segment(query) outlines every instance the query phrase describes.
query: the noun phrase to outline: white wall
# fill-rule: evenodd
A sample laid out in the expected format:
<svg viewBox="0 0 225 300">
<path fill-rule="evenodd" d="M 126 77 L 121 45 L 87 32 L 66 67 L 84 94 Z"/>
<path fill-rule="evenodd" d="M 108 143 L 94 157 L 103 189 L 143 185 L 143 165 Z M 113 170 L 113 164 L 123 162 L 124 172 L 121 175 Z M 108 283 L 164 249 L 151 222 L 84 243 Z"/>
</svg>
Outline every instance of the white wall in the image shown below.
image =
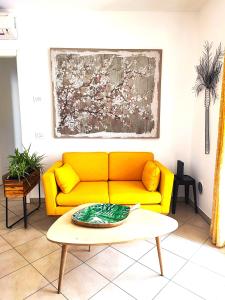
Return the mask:
<svg viewBox="0 0 225 300">
<path fill-rule="evenodd" d="M 2 174 L 6 173 L 8 169 L 8 155 L 13 153 L 15 146 L 18 146 L 20 140 L 20 134 L 18 106 L 18 92 L 17 83 L 16 58 L 0 58 L 0 121 L 0 182 L 2 182 Z"/>
<path fill-rule="evenodd" d="M 67 7 L 67 0 L 63 1 L 61 5 L 57 2 L 53 4 L 47 2 L 41 7 L 36 0 L 25 8 L 19 7 L 17 13 L 18 41 L 0 41 L 0 49 L 17 48 L 18 73 L 21 111 L 22 133 L 23 144 L 27 146 L 32 142 L 32 149 L 46 155 L 46 166 L 61 157 L 63 151 L 112 151 L 116 150 L 125 151 L 153 151 L 157 159 L 175 171 L 176 159 L 182 159 L 185 163 L 186 170 L 190 172 L 191 147 L 193 115 L 193 108 L 196 104 L 192 92 L 192 88 L 195 77 L 193 67 L 196 62 L 196 54 L 198 47 L 197 13 L 135 12 L 79 12 L 75 11 L 70 0 L 70 7 Z M 56 139 L 53 135 L 53 104 L 52 100 L 49 53 L 50 47 L 93 48 L 159 48 L 163 50 L 161 98 L 160 139 L 135 140 L 131 139 Z M 41 97 L 42 101 L 34 104 L 33 97 Z M 36 133 L 44 134 L 42 138 L 35 138 Z"/>
<path fill-rule="evenodd" d="M 218 85 L 218 99 L 214 105 L 212 103 L 210 110 L 210 135 L 211 143 L 209 155 L 205 155 L 204 142 L 204 94 L 201 95 L 195 100 L 194 109 L 193 131 L 191 153 L 191 170 L 196 179 L 202 181 L 204 190 L 203 194 L 199 196 L 199 207 L 203 210 L 205 214 L 211 217 L 212 211 L 213 192 L 214 170 L 215 166 L 217 142 L 218 122 L 220 97 L 221 81 Z M 225 21 L 224 17 L 225 13 L 225 0 L 210 0 L 201 11 L 199 15 L 199 28 L 200 32 L 199 49 L 198 57 L 202 56 L 203 45 L 206 40 L 214 42 L 214 50 L 218 46 L 220 42 L 225 46 Z"/>
<path fill-rule="evenodd" d="M 116 150 L 139 150 L 154 151 L 157 157 L 173 167 L 177 156 L 189 162 L 189 153 L 186 149 L 190 146 L 191 136 L 190 119 L 192 115 L 192 106 L 194 102 L 190 100 L 192 94 L 191 87 L 194 79 L 192 69 L 194 56 L 191 52 L 187 53 L 190 38 L 192 38 L 194 50 L 197 37 L 195 32 L 196 24 L 195 14 L 163 13 L 128 13 L 124 12 L 82 13 L 77 14 L 63 9 L 50 15 L 48 9 L 41 13 L 41 24 L 37 9 L 35 15 L 26 13 L 18 18 L 19 39 L 18 62 L 23 135 L 23 140 L 26 145 L 32 142 L 33 146 L 41 152 L 46 152 L 52 161 L 64 151 L 69 150 L 79 151 L 89 150 L 105 150 L 109 151 Z M 69 47 L 118 48 L 163 48 L 163 56 L 160 139 L 150 140 L 119 140 L 57 139 L 53 138 L 53 124 L 49 51 L 49 47 Z M 41 140 L 35 140 L 35 132 L 43 132 L 45 137 Z M 42 103 L 34 104 L 32 100 L 34 96 L 42 96 Z M 185 114 L 180 113 L 183 109 Z"/>
</svg>

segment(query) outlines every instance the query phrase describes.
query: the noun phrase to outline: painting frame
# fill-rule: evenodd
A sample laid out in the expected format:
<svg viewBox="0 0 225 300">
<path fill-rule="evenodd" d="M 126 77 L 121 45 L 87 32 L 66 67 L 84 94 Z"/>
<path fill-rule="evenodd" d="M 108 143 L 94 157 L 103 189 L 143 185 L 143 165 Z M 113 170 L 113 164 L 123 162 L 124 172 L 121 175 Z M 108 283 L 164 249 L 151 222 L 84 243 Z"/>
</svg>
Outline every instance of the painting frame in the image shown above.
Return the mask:
<svg viewBox="0 0 225 300">
<path fill-rule="evenodd" d="M 118 49 L 96 48 L 50 48 L 50 53 L 51 75 L 52 90 L 53 108 L 54 130 L 54 137 L 57 138 L 103 138 L 118 139 L 122 138 L 129 139 L 154 139 L 160 137 L 160 118 L 161 96 L 161 89 L 162 67 L 162 57 L 163 49 Z M 112 54 L 124 52 L 125 53 L 131 53 L 130 55 L 137 53 L 141 55 L 146 53 L 150 53 L 149 55 L 154 53 L 158 56 L 157 67 L 158 77 L 156 81 L 157 97 L 157 111 L 155 114 L 156 120 L 156 128 L 154 136 L 149 136 L 140 135 L 137 133 L 127 135 L 129 136 L 121 135 L 119 131 L 116 135 L 107 134 L 103 136 L 99 135 L 92 135 L 84 133 L 80 134 L 63 134 L 58 131 L 58 112 L 56 92 L 56 87 L 55 68 L 56 64 L 55 57 L 58 55 L 72 55 L 75 53 L 85 53 L 90 51 L 94 55 L 99 54 L 99 55 L 103 52 L 107 54 Z"/>
</svg>

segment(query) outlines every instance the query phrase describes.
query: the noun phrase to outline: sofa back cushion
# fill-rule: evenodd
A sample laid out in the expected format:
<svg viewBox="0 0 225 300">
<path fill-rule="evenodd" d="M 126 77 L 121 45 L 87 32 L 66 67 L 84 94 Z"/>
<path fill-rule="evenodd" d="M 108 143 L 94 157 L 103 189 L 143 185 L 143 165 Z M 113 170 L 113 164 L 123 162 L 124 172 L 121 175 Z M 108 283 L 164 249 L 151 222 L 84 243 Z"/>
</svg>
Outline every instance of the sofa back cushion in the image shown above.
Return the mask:
<svg viewBox="0 0 225 300">
<path fill-rule="evenodd" d="M 112 152 L 110 153 L 109 154 L 109 180 L 118 180 L 116 181 L 123 180 L 142 180 L 142 173 L 146 162 L 154 159 L 154 157 L 153 153 L 149 152 Z"/>
<path fill-rule="evenodd" d="M 78 175 L 80 179 L 80 181 L 107 181 L 108 179 L 108 153 L 100 152 L 65 152 L 62 157 L 63 163 L 67 163 L 71 165 Z"/>
</svg>

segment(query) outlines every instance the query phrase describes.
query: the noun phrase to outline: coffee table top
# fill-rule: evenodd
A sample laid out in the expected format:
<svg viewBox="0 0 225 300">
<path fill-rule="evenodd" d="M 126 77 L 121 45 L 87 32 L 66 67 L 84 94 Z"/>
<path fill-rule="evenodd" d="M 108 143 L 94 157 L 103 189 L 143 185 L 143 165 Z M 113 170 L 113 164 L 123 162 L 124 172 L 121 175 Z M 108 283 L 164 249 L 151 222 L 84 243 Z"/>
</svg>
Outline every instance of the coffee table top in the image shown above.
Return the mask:
<svg viewBox="0 0 225 300">
<path fill-rule="evenodd" d="M 176 230 L 178 224 L 176 220 L 167 216 L 158 213 L 143 209 L 139 209 L 132 211 L 122 225 L 110 228 L 94 228 L 82 227 L 74 224 L 71 218 L 73 213 L 80 209 L 92 204 L 87 204 L 81 205 L 71 210 L 60 217 L 49 229 L 47 233 L 47 239 L 56 243 L 83 245 L 93 245 L 108 244 L 126 242 L 138 239 L 144 239 L 158 237 Z"/>
</svg>

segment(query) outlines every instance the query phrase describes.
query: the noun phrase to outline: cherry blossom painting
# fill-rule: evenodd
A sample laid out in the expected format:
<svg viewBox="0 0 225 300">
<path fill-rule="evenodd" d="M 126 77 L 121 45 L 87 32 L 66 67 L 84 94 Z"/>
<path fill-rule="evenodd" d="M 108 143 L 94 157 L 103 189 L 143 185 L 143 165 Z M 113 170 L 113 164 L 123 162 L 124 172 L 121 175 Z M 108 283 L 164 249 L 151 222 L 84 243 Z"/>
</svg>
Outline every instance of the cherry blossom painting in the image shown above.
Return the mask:
<svg viewBox="0 0 225 300">
<path fill-rule="evenodd" d="M 86 49 L 58 49 L 54 48 L 50 50 L 54 107 L 55 121 L 55 136 L 58 137 L 129 138 L 159 138 L 160 94 L 161 78 L 162 50 L 132 50 Z"/>
</svg>

